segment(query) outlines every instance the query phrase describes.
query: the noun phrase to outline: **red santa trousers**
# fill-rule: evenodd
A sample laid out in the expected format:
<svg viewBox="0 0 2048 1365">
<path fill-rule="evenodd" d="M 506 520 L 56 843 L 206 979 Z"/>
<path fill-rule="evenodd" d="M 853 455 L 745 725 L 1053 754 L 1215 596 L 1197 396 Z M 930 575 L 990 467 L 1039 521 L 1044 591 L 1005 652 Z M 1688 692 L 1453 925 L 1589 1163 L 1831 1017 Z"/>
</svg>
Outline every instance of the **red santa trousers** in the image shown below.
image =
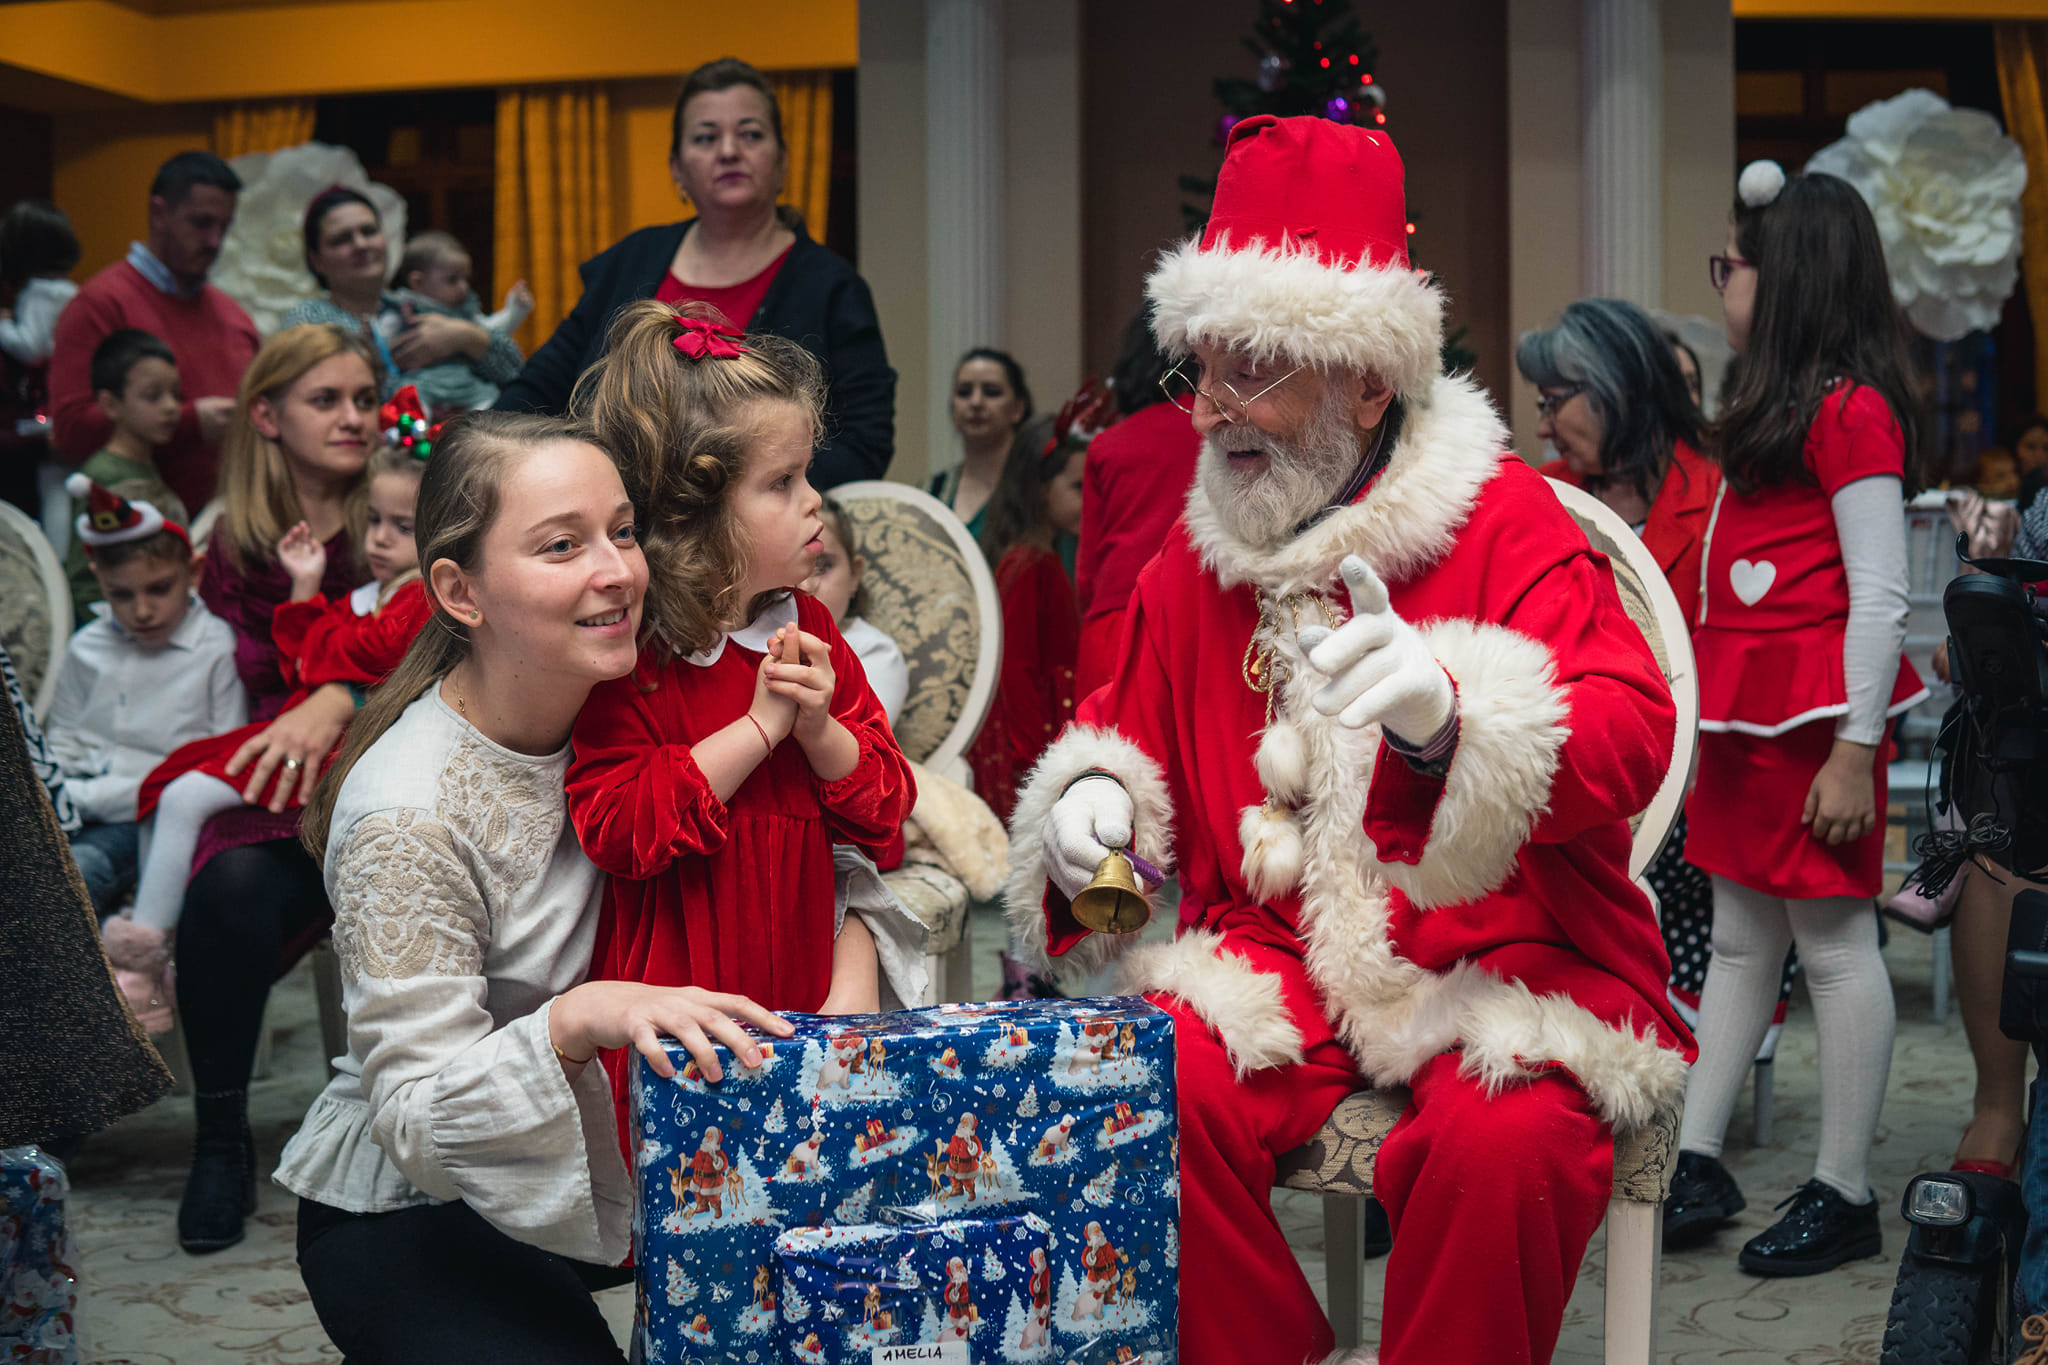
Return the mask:
<svg viewBox="0 0 2048 1365">
<path fill-rule="evenodd" d="M 1605 1213 L 1612 1185 L 1612 1136 L 1574 1080 L 1557 1071 L 1489 1098 L 1478 1084 L 1459 1075 L 1455 1053 L 1427 1062 L 1412 1081 L 1413 1104 L 1380 1149 L 1374 1184 L 1396 1234 L 1388 1265 L 1379 1358 L 1384 1365 L 1510 1365 L 1549 1360 L 1587 1244 Z M 1174 996 L 1150 997 L 1174 1015 L 1181 1124 L 1182 1260 L 1180 1271 L 1180 1358 L 1185 1365 L 1290 1365 L 1321 1360 L 1334 1347 L 1333 1335 L 1274 1218 L 1270 1200 L 1277 1156 L 1306 1142 L 1343 1097 L 1362 1083 L 1347 1051 L 1334 1037 L 1300 959 L 1282 946 L 1251 943 L 1233 934 L 1227 945 L 1262 971 L 1277 973 L 1305 1047 L 1302 1063 L 1253 1072 L 1240 1082 L 1218 1036 Z"/>
</svg>

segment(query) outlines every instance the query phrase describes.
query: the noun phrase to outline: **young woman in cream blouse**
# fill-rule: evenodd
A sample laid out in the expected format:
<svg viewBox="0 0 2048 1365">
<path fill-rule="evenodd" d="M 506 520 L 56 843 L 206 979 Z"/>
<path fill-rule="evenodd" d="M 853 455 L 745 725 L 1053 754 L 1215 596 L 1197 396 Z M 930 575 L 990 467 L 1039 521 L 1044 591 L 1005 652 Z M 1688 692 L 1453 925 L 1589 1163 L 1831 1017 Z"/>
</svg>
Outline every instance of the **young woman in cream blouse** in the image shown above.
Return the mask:
<svg viewBox="0 0 2048 1365">
<path fill-rule="evenodd" d="M 563 421 L 485 412 L 462 418 L 439 442 L 420 487 L 415 530 L 435 613 L 394 676 L 376 691 L 304 816 L 304 839 L 324 864 L 349 1021 L 350 1052 L 286 1149 L 275 1179 L 301 1197 L 297 1240 L 302 1275 L 327 1333 L 351 1361 L 622 1360 L 589 1291 L 625 1281 L 632 1197 L 597 1048 L 633 1046 L 671 1075 L 658 1035 L 676 1036 L 715 1080 L 714 1038 L 751 1066 L 760 1056 L 738 1021 L 784 1035 L 790 1026 L 750 1000 L 696 989 L 585 981 L 603 886 L 565 819 L 563 787 L 571 726 L 592 685 L 632 669 L 647 573 L 624 489 L 608 457 Z"/>
</svg>

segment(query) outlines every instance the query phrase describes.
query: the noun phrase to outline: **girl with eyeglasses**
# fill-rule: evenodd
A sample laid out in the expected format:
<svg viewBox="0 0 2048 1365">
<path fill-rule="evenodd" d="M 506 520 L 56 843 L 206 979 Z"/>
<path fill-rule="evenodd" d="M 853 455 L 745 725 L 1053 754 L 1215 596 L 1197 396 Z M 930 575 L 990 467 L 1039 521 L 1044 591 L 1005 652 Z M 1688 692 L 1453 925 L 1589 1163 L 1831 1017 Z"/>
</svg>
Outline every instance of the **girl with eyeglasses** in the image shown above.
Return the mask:
<svg viewBox="0 0 2048 1365">
<path fill-rule="evenodd" d="M 1744 1246 L 1738 1263 L 1755 1275 L 1811 1275 L 1880 1252 L 1879 1208 L 1866 1171 L 1889 1068 L 1896 1014 L 1870 903 L 1881 883 L 1890 720 L 1927 695 L 1901 651 L 1907 618 L 1903 508 L 1916 436 L 1904 321 L 1893 299 L 1879 236 L 1868 208 L 1849 183 L 1821 174 L 1787 177 L 1774 163 L 1757 162 L 1743 171 L 1726 253 L 1712 264 L 1735 362 L 1713 438 L 1725 483 L 1710 521 L 1695 646 L 1703 709 L 1696 785 L 1688 804 L 1687 860 L 1713 876 L 1713 953 L 1700 1000 L 1699 1059 L 1691 1074 L 1666 1225 L 1667 1244 L 1696 1240 L 1741 1212 L 1746 1200 L 1718 1157 L 1737 1094 L 1769 1024 L 1786 947 L 1795 942 L 1808 978 L 1819 1040 L 1822 1118 L 1815 1175 L 1790 1196 L 1784 1216 Z"/>
</svg>

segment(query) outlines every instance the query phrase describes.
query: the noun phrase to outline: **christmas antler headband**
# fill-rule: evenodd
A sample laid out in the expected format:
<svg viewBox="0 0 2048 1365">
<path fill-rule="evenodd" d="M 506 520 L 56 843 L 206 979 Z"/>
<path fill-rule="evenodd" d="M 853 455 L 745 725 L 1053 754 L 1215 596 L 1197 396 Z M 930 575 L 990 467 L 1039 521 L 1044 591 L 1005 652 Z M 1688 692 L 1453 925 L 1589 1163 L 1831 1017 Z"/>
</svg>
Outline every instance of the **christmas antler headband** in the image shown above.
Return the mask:
<svg viewBox="0 0 2048 1365">
<path fill-rule="evenodd" d="M 1123 416 L 1116 408 L 1112 391 L 1098 379 L 1091 377 L 1061 408 L 1055 420 L 1051 435 L 1041 452 L 1041 457 L 1051 455 L 1062 443 L 1073 442 L 1085 445 Z"/>
<path fill-rule="evenodd" d="M 423 462 L 429 459 L 444 424 L 430 424 L 416 387 L 409 384 L 400 388 L 381 406 L 379 423 L 386 441 Z"/>
<path fill-rule="evenodd" d="M 677 314 L 675 321 L 679 331 L 671 342 L 679 352 L 693 360 L 736 358 L 750 353 L 749 349 L 738 341 L 745 333 L 725 322 L 699 317 Z"/>
</svg>

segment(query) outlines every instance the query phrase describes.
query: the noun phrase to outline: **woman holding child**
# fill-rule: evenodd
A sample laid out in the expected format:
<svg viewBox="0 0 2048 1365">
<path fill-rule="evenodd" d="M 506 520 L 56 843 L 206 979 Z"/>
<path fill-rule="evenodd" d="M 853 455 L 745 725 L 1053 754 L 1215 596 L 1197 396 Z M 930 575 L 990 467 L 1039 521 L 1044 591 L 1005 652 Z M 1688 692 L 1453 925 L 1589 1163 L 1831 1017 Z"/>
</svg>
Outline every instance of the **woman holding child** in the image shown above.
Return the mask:
<svg viewBox="0 0 2048 1365">
<path fill-rule="evenodd" d="M 802 348 L 646 301 L 619 318 L 606 359 L 578 395 L 595 435 L 553 419 L 482 413 L 458 420 L 438 446 L 421 486 L 416 533 L 434 616 L 395 675 L 377 691 L 307 813 L 307 847 L 323 849 L 349 1011 L 351 1056 L 287 1150 L 277 1179 L 300 1195 L 300 1267 L 325 1327 L 351 1359 L 619 1359 L 589 1290 L 620 1281 L 632 1200 L 606 1068 L 622 1078 L 629 1048 L 672 1075 L 657 1035 L 676 1036 L 715 1082 L 714 1039 L 752 1066 L 761 1056 L 738 1022 L 785 1037 L 790 1026 L 763 1007 L 872 1009 L 878 993 L 875 943 L 859 920 L 836 921 L 833 839 L 875 844 L 893 837 L 914 798 L 907 768 L 855 659 L 821 606 L 790 591 L 813 572 L 820 500 L 803 477 L 819 428 L 822 382 Z"/>
</svg>

